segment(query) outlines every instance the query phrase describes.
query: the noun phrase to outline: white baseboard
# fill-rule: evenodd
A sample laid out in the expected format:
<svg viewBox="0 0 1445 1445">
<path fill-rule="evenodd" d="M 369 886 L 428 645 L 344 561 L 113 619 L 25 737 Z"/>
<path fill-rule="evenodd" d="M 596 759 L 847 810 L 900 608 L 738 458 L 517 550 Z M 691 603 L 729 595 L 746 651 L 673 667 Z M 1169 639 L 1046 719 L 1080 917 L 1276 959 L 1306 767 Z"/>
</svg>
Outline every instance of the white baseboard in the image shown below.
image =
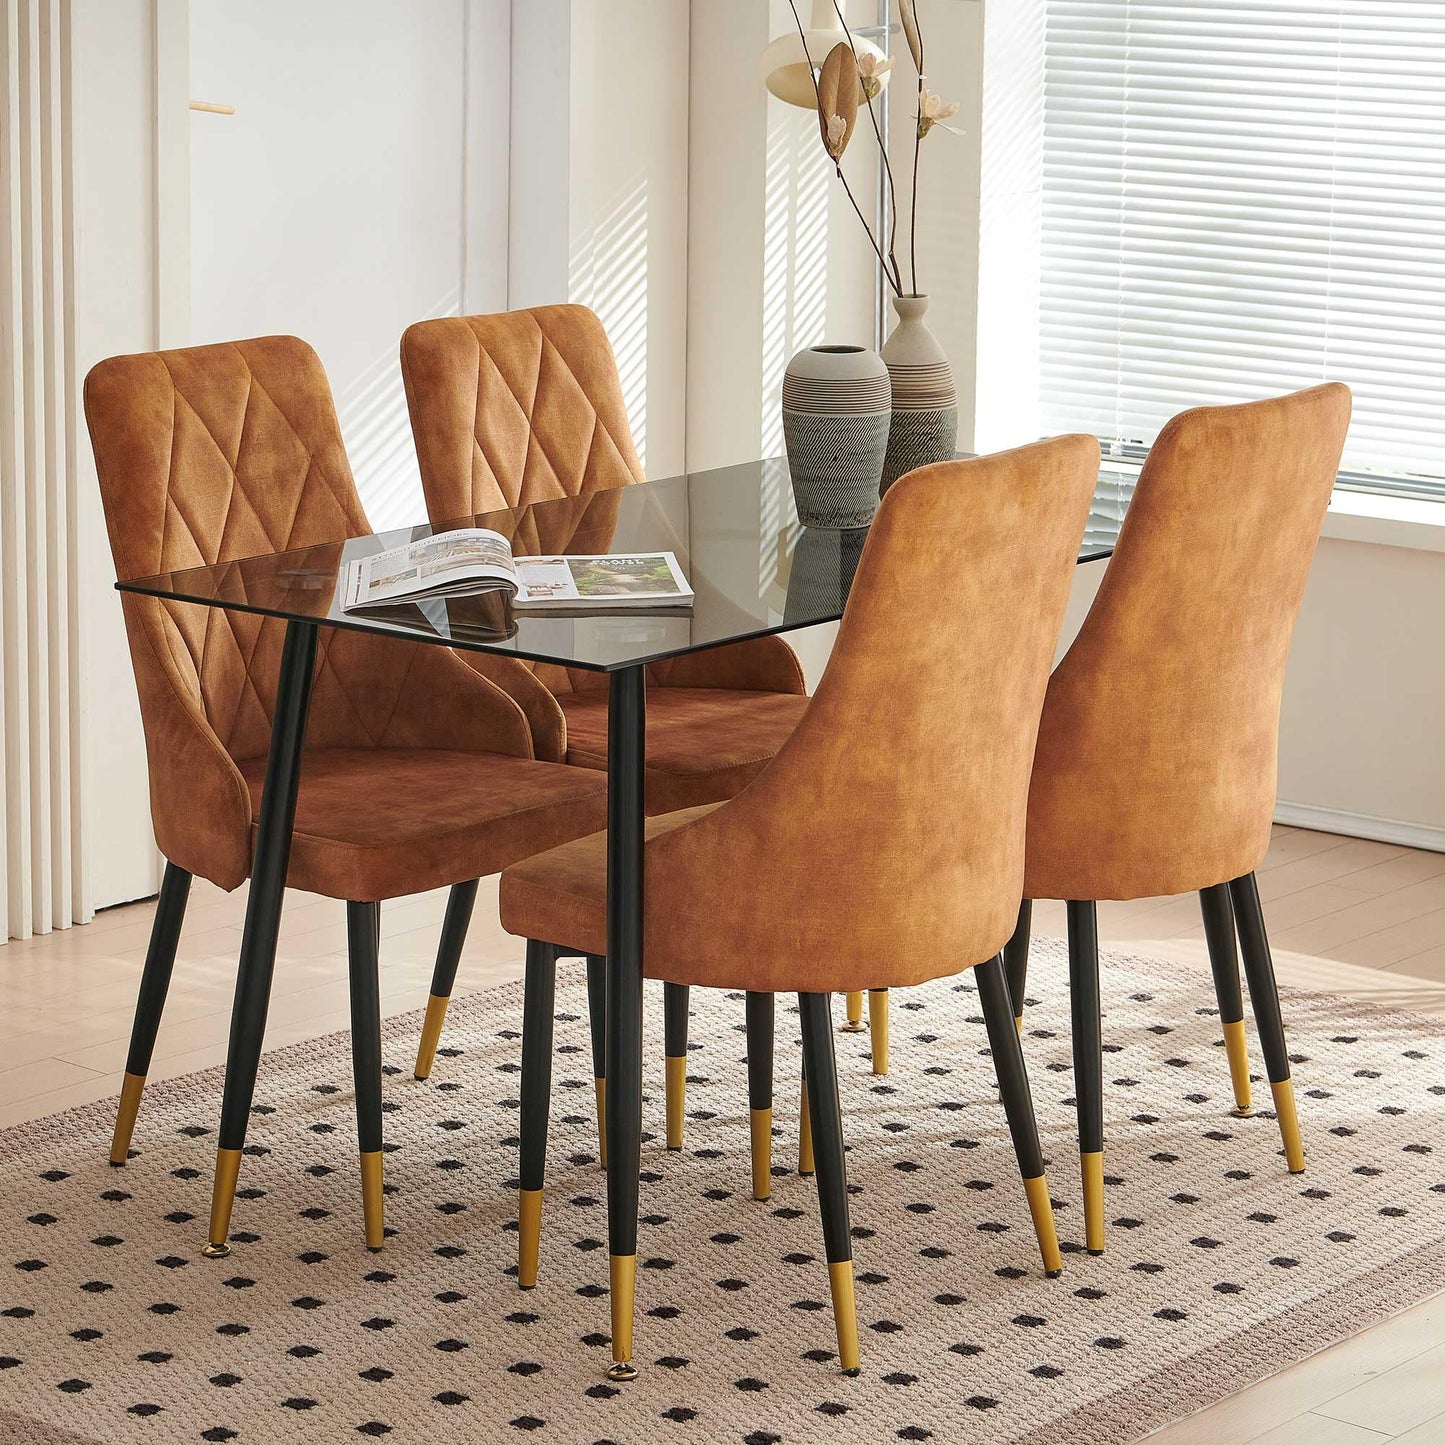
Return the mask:
<svg viewBox="0 0 1445 1445">
<path fill-rule="evenodd" d="M 1292 803 L 1280 800 L 1275 807 L 1275 821 L 1280 824 L 1445 853 L 1445 827 L 1388 819 L 1370 815 L 1323 808 L 1313 805 Z"/>
</svg>

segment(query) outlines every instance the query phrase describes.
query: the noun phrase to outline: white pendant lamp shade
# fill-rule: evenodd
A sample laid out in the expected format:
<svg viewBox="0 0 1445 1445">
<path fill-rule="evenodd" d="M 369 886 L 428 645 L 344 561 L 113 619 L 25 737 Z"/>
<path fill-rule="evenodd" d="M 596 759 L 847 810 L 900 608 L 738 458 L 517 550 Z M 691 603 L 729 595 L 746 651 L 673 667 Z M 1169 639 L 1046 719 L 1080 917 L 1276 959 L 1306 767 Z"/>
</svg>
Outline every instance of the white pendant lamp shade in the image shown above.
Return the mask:
<svg viewBox="0 0 1445 1445">
<path fill-rule="evenodd" d="M 807 63 L 810 56 L 814 67 L 821 67 L 829 52 L 839 43 L 847 43 L 849 37 L 831 0 L 814 0 L 811 21 L 806 33 L 806 46 L 795 27 L 768 45 L 760 63 L 761 74 L 770 93 L 789 104 L 811 110 L 816 108 L 817 100 L 813 76 Z M 854 31 L 853 48 L 859 58 L 872 53 L 881 63 L 887 53 L 870 40 L 860 36 Z M 885 72 L 879 78 L 883 87 L 887 85 L 889 75 Z"/>
</svg>

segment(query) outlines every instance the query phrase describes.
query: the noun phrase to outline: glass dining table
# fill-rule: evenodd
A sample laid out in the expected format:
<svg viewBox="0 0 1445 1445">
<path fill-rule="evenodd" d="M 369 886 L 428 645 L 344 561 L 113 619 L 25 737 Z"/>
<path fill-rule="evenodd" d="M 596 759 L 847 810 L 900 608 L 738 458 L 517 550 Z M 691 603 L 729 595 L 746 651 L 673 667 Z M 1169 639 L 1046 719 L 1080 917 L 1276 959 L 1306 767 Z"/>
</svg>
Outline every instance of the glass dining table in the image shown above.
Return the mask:
<svg viewBox="0 0 1445 1445">
<path fill-rule="evenodd" d="M 524 506 L 117 583 L 118 589 L 185 604 L 260 614 L 286 623 L 237 978 L 236 1010 L 248 1009 L 254 1028 L 231 1031 L 221 1123 L 238 1149 L 244 1142 L 277 943 L 319 628 L 344 628 L 605 674 L 608 679 L 606 1114 L 609 1254 L 636 1255 L 641 1140 L 643 981 L 642 938 L 646 681 L 648 665 L 750 638 L 839 621 L 868 530 L 831 532 L 799 526 L 785 460 L 773 459 Z M 508 536 L 519 554 L 674 552 L 696 595 L 685 611 L 626 615 L 537 615 L 513 610 L 505 594 L 492 593 L 345 613 L 339 601 L 346 566 L 358 558 L 461 526 L 487 527 Z M 1079 561 L 1108 557 L 1131 491 L 1127 478 L 1105 473 Z M 927 596 L 912 600 L 898 627 L 928 627 Z M 959 505 L 967 508 L 966 478 L 960 485 Z"/>
</svg>

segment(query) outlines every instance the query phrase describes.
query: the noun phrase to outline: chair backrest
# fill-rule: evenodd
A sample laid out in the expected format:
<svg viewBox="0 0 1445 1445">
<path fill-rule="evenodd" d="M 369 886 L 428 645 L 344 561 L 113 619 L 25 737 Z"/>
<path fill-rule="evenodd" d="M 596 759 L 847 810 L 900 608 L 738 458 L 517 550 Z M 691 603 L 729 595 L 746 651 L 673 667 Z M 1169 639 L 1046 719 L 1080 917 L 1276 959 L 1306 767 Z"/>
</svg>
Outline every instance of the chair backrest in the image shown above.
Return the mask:
<svg viewBox="0 0 1445 1445">
<path fill-rule="evenodd" d="M 1278 721 L 1288 649 L 1347 432 L 1351 402 L 1348 388 L 1332 383 L 1273 400 L 1185 411 L 1166 426 L 1148 456 L 1101 586 L 1083 627 L 1050 682 L 1041 728 L 1030 806 L 1027 883 L 1030 896 L 1087 899 L 1128 898 L 1191 891 L 1252 872 L 1266 852 L 1275 798 Z"/>
<path fill-rule="evenodd" d="M 620 487 L 645 478 L 633 444 L 615 358 L 600 320 L 589 309 L 574 305 L 556 305 L 491 315 L 443 318 L 414 324 L 402 335 L 401 363 L 428 514 L 436 522 L 485 511 Z"/>
<path fill-rule="evenodd" d="M 564 304 L 486 315 L 442 318 L 413 324 L 401 337 L 401 364 L 428 517 L 436 525 L 485 511 L 615 490 L 646 479 L 634 447 L 615 358 L 600 319 L 586 307 Z M 549 665 L 472 657 L 467 661 L 511 694 L 528 715 L 543 756 L 553 734 L 564 739 L 565 726 L 550 694 L 603 686 L 594 674 Z M 547 508 L 520 523 L 515 549 L 528 552 L 605 551 L 607 539 L 595 546 L 607 513 L 594 507 L 587 514 L 588 527 L 581 536 L 571 534 L 568 509 Z"/>
<path fill-rule="evenodd" d="M 324 371 L 312 348 L 294 337 L 269 338 L 112 358 L 97 365 L 86 379 L 85 404 L 117 575 L 123 580 L 362 535 L 370 530 L 356 492 Z M 266 752 L 284 624 L 232 612 L 127 597 L 124 604 L 151 648 L 183 660 L 183 670 L 192 675 L 209 723 L 229 756 L 242 760 Z M 312 711 L 312 735 L 362 743 L 365 731 L 334 688 L 318 688 Z"/>
<path fill-rule="evenodd" d="M 868 537 L 828 668 L 798 729 L 770 766 L 736 800 L 648 844 L 648 889 L 669 902 L 648 924 L 666 934 L 651 940 L 670 959 L 695 958 L 714 977 L 757 989 L 825 991 L 915 983 L 980 962 L 998 951 L 1013 930 L 1022 887 L 1027 789 L 1039 716 L 1098 470 L 1099 452 L 1095 439 L 1074 435 L 975 460 L 939 464 L 905 476 L 885 496 Z"/>
</svg>

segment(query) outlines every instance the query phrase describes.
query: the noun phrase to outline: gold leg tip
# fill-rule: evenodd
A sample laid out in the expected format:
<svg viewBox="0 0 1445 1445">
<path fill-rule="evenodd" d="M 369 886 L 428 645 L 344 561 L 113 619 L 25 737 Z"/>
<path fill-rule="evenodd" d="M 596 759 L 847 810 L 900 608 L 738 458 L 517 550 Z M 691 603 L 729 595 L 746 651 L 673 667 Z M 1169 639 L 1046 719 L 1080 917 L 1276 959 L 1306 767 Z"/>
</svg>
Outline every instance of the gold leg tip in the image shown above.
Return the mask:
<svg viewBox="0 0 1445 1445">
<path fill-rule="evenodd" d="M 1229 1111 L 1231 1116 L 1238 1119 L 1246 1119 L 1254 1117 L 1254 1110 L 1252 1106 L 1244 1106 L 1236 1105 Z"/>
<path fill-rule="evenodd" d="M 109 1158 L 110 1165 L 121 1168 L 127 1162 L 132 1137 L 146 1080 L 146 1075 L 125 1073 L 118 1105 Z"/>
<path fill-rule="evenodd" d="M 618 1383 L 626 1383 L 634 1381 L 638 1376 L 638 1371 L 634 1364 L 630 1361 L 614 1361 L 609 1367 L 606 1373 L 607 1380 Z"/>
<path fill-rule="evenodd" d="M 687 1056 L 666 1056 L 665 1063 L 666 1147 L 671 1153 L 683 1149 L 685 1129 L 685 1105 Z"/>
<path fill-rule="evenodd" d="M 520 1288 L 527 1290 L 535 1287 L 539 1265 L 540 1239 L 543 1198 L 543 1190 L 524 1190 L 519 1193 L 518 1227 L 519 1231 L 518 1282 Z"/>
<path fill-rule="evenodd" d="M 440 1042 L 450 998 L 434 995 L 429 995 L 414 1071 L 415 1079 L 425 1082 L 434 1067 L 435 1054 Z"/>
<path fill-rule="evenodd" d="M 203 1247 L 201 1252 L 204 1257 L 210 1259 L 224 1259 L 230 1255 L 231 1251 L 228 1243 L 207 1242 Z"/>
<path fill-rule="evenodd" d="M 383 1155 L 380 1150 L 360 1153 L 359 1160 L 363 1202 L 363 1222 L 365 1243 L 368 1250 L 374 1253 L 382 1249 L 385 1241 L 384 1214 Z"/>
<path fill-rule="evenodd" d="M 861 1019 L 849 1019 L 844 1022 L 841 1027 L 842 1032 L 854 1034 L 859 1033 L 866 1032 L 866 1026 Z"/>
</svg>

